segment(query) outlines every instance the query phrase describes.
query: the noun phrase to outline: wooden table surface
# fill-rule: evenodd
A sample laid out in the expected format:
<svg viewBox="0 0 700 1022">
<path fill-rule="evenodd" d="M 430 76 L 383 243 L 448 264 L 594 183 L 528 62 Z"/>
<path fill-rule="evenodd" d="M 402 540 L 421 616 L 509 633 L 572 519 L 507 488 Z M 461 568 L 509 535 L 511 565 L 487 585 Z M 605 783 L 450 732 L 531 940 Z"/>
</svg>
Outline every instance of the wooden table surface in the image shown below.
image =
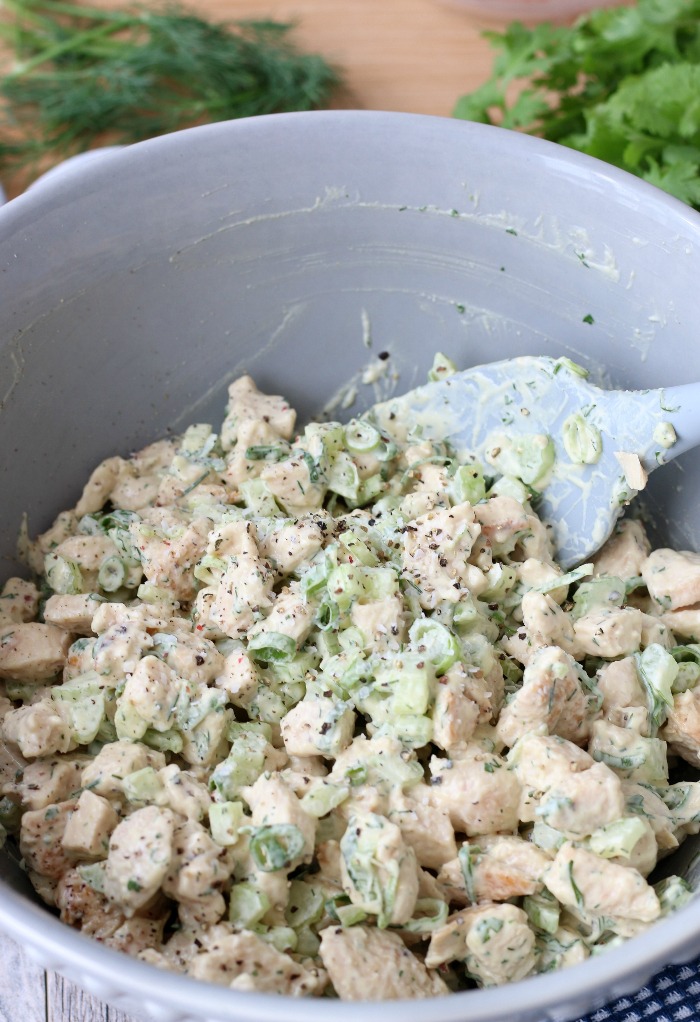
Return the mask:
<svg viewBox="0 0 700 1022">
<path fill-rule="evenodd" d="M 188 0 L 187 6 L 217 20 L 270 17 L 295 23 L 294 40 L 300 48 L 321 53 L 341 70 L 346 84 L 335 105 L 350 108 L 375 109 L 449 116 L 457 98 L 485 80 L 491 67 L 492 50 L 481 34 L 483 27 L 456 6 L 440 0 Z M 0 933 L 0 1022 L 134 1022 L 116 1009 L 103 1004 L 55 974 L 45 974 L 11 941 Z M 19 190 L 12 182 L 4 182 L 11 197 Z"/>
</svg>

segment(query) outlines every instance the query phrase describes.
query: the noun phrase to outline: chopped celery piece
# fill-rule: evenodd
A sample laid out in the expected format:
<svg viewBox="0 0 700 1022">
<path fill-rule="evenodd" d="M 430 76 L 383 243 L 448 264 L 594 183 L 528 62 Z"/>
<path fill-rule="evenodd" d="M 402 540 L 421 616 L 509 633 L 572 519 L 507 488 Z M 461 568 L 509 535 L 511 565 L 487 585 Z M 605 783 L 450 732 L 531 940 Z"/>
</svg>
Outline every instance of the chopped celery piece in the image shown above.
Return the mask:
<svg viewBox="0 0 700 1022">
<path fill-rule="evenodd" d="M 230 896 L 228 917 L 230 922 L 241 927 L 248 928 L 260 922 L 271 907 L 269 899 L 265 893 L 249 883 L 242 882 L 234 885 L 231 889 Z"/>
<path fill-rule="evenodd" d="M 457 467 L 448 486 L 448 491 L 450 498 L 455 505 L 467 502 L 475 504 L 484 499 L 486 494 L 486 485 L 481 464 L 472 464 Z"/>
<path fill-rule="evenodd" d="M 313 880 L 295 879 L 291 881 L 288 901 L 285 910 L 285 918 L 289 925 L 297 929 L 311 925 L 319 921 L 323 915 L 325 900 L 322 887 L 313 885 Z"/>
<path fill-rule="evenodd" d="M 272 738 L 272 728 L 269 723 L 258 721 L 251 721 L 243 722 L 233 721 L 228 725 L 227 736 L 228 740 L 233 743 L 240 737 L 244 735 L 262 735 L 267 742 L 271 742 Z"/>
<path fill-rule="evenodd" d="M 555 934 L 559 926 L 560 912 L 560 906 L 556 899 L 545 888 L 541 893 L 525 896 L 523 900 L 523 907 L 532 925 L 535 929 L 551 935 Z"/>
<path fill-rule="evenodd" d="M 160 732 L 151 728 L 147 728 L 140 740 L 149 747 L 161 752 L 170 752 L 176 754 L 181 752 L 184 744 L 182 736 L 179 732 L 172 729 Z"/>
<path fill-rule="evenodd" d="M 397 738 L 406 749 L 419 749 L 427 745 L 433 739 L 433 722 L 429 717 L 413 714 L 406 714 L 395 718 L 391 723 L 382 725 L 378 732 L 390 734 Z"/>
<path fill-rule="evenodd" d="M 313 817 L 320 818 L 326 815 L 343 802 L 349 796 L 349 787 L 328 783 L 322 783 L 305 794 L 302 798 L 300 803 L 303 810 Z"/>
<path fill-rule="evenodd" d="M 265 748 L 268 742 L 263 734 L 247 731 L 234 739 L 229 755 L 214 768 L 209 780 L 209 789 L 216 792 L 221 801 L 233 801 L 243 787 L 253 784 L 263 770 L 265 761 Z"/>
<path fill-rule="evenodd" d="M 479 596 L 485 603 L 500 602 L 512 588 L 515 584 L 517 580 L 517 572 L 512 566 L 496 563 L 491 566 L 486 574 L 488 586 Z"/>
<path fill-rule="evenodd" d="M 481 857 L 481 849 L 477 846 L 464 842 L 458 852 L 458 857 L 466 892 L 470 903 L 474 904 L 478 901 L 475 887 L 474 870 Z"/>
<path fill-rule="evenodd" d="M 242 803 L 237 801 L 227 801 L 220 803 L 214 803 L 209 810 L 209 820 L 212 837 L 217 844 L 226 847 L 236 844 L 239 837 L 239 832 L 244 816 Z"/>
<path fill-rule="evenodd" d="M 297 930 L 297 938 L 296 953 L 302 957 L 313 958 L 318 955 L 320 947 L 320 940 L 310 927 L 306 926 Z"/>
<path fill-rule="evenodd" d="M 327 585 L 329 594 L 344 614 L 357 599 L 365 602 L 381 600 L 398 594 L 399 586 L 397 573 L 389 567 L 368 567 L 361 565 L 340 564 L 330 572 Z"/>
<path fill-rule="evenodd" d="M 622 818 L 598 829 L 591 834 L 588 841 L 589 846 L 592 851 L 604 858 L 610 858 L 619 856 L 629 858 L 636 845 L 647 832 L 643 820 L 638 816 Z"/>
<path fill-rule="evenodd" d="M 573 596 L 573 603 L 572 618 L 576 620 L 596 608 L 622 607 L 625 602 L 626 590 L 624 581 L 618 577 L 604 576 L 580 584 Z M 590 566 L 592 572 L 593 565 Z"/>
<path fill-rule="evenodd" d="M 351 904 L 345 905 L 335 905 L 335 911 L 339 921 L 343 927 L 348 927 L 359 924 L 367 919 L 367 912 L 358 906 Z"/>
<path fill-rule="evenodd" d="M 98 893 L 104 893 L 106 863 L 102 862 L 87 864 L 79 864 L 76 868 L 82 880 L 90 887 Z"/>
<path fill-rule="evenodd" d="M 20 804 L 14 801 L 8 796 L 3 796 L 0 800 L 0 823 L 7 832 L 14 835 L 18 833 L 20 828 L 22 813 L 22 809 Z"/>
<path fill-rule="evenodd" d="M 276 948 L 279 952 L 295 951 L 297 946 L 297 933 L 292 927 L 276 926 L 265 927 L 257 926 L 252 928 L 262 939 Z"/>
<path fill-rule="evenodd" d="M 156 804 L 163 804 L 167 801 L 163 782 L 154 768 L 148 766 L 124 776 L 122 783 L 123 790 L 129 803 Z"/>
<path fill-rule="evenodd" d="M 226 569 L 226 560 L 223 558 L 206 554 L 198 561 L 193 570 L 194 577 L 208 586 L 214 585 L 218 584 Z"/>
<path fill-rule="evenodd" d="M 339 541 L 354 561 L 359 561 L 361 565 L 372 567 L 378 566 L 380 562 L 377 555 L 363 539 L 349 528 L 340 534 Z"/>
<path fill-rule="evenodd" d="M 51 698 L 60 708 L 78 744 L 87 745 L 95 739 L 105 714 L 105 697 L 99 682 L 99 677 L 92 671 L 51 688 Z"/>
<path fill-rule="evenodd" d="M 532 592 L 547 593 L 552 591 L 579 581 L 586 576 L 591 575 L 594 569 L 593 563 L 586 563 L 564 574 L 560 575 L 532 588 Z"/>
<path fill-rule="evenodd" d="M 144 737 L 148 729 L 148 722 L 142 718 L 133 706 L 129 703 L 122 699 L 117 707 L 114 718 L 114 723 L 119 740 L 125 740 L 138 741 Z"/>
<path fill-rule="evenodd" d="M 269 518 L 284 517 L 284 513 L 276 502 L 274 496 L 264 480 L 257 478 L 243 481 L 239 487 L 240 492 L 246 507 L 252 515 Z"/>
</svg>

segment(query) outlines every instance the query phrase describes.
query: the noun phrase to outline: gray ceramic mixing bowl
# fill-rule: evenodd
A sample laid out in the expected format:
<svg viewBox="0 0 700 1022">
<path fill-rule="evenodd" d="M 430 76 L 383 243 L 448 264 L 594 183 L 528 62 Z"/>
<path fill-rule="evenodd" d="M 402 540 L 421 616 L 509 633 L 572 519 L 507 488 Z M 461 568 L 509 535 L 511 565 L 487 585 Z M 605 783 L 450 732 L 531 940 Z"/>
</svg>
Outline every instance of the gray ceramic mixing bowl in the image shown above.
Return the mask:
<svg viewBox="0 0 700 1022">
<path fill-rule="evenodd" d="M 0 210 L 0 501 L 2 576 L 11 574 L 17 526 L 26 510 L 32 532 L 45 528 L 58 510 L 73 504 L 91 467 L 108 454 L 128 451 L 192 421 L 218 421 L 223 410 L 227 383 L 244 369 L 264 388 L 282 391 L 307 417 L 382 351 L 401 391 L 422 380 L 437 348 L 463 366 L 524 353 L 562 355 L 605 370 L 611 382 L 635 387 L 669 385 L 700 378 L 699 314 L 700 216 L 636 179 L 565 149 L 491 127 L 398 114 L 335 112 L 280 116 L 199 128 L 118 151 L 37 187 Z M 322 1022 L 330 1004 L 239 993 L 166 974 L 105 949 L 63 926 L 36 902 L 12 854 L 4 853 L 0 924 L 40 960 L 122 1008 L 161 1019 Z M 700 911 L 693 904 L 625 946 L 565 972 L 430 1002 L 372 1005 L 333 1004 L 333 1019 L 399 1022 L 567 1019 L 640 985 L 659 966 L 700 953 Z M 697 548 L 700 529 L 700 456 L 692 454 L 654 475 L 649 495 L 650 523 L 665 542 Z M 693 861 L 700 839 L 691 838 L 674 866 L 694 880 Z M 373 401 L 373 388 L 359 383 L 357 408 Z"/>
</svg>

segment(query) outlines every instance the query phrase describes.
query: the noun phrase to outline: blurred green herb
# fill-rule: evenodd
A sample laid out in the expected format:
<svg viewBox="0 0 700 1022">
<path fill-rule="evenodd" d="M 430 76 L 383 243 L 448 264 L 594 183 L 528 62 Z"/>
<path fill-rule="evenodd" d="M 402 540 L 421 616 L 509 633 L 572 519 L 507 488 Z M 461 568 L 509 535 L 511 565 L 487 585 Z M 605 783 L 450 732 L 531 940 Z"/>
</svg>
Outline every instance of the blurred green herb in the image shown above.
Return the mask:
<svg viewBox="0 0 700 1022">
<path fill-rule="evenodd" d="M 482 87 L 458 100 L 454 112 L 456 117 L 523 130 L 587 153 L 640 176 L 695 207 L 700 209 L 700 0 L 640 0 L 636 6 L 596 10 L 578 19 L 572 26 L 539 25 L 531 29 L 514 22 L 502 32 L 483 33 L 498 52 L 491 77 Z"/>
<path fill-rule="evenodd" d="M 35 163 L 41 168 L 107 139 L 112 144 L 131 143 L 199 123 L 285 111 L 309 110 L 324 105 L 340 78 L 320 55 L 298 53 L 288 38 L 290 24 L 271 21 L 248 21 L 214 25 L 176 6 L 157 11 L 138 8 L 123 10 L 96 9 L 57 0 L 1 0 L 6 15 L 0 22 L 0 35 L 13 54 L 14 65 L 0 78 L 0 169 Z"/>
</svg>

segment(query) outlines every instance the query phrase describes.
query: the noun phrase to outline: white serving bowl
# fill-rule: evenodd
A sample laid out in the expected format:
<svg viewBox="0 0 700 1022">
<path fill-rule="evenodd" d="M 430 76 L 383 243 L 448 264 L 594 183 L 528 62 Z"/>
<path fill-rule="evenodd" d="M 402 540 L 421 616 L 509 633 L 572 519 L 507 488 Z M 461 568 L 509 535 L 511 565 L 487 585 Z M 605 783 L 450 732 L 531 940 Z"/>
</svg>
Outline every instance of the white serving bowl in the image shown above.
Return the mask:
<svg viewBox="0 0 700 1022">
<path fill-rule="evenodd" d="M 284 393 L 308 418 L 377 352 L 387 351 L 401 391 L 424 379 L 435 349 L 444 351 L 462 366 L 520 354 L 566 355 L 604 372 L 611 383 L 636 387 L 670 385 L 700 378 L 697 289 L 700 278 L 700 217 L 684 205 L 623 172 L 556 145 L 492 127 L 412 115 L 345 111 L 273 116 L 197 128 L 107 154 L 51 179 L 0 209 L 0 411 L 3 578 L 17 569 L 13 550 L 21 515 L 27 511 L 32 534 L 48 526 L 56 511 L 73 504 L 90 469 L 109 453 L 125 453 L 192 421 L 220 421 L 228 382 L 245 369 L 265 388 Z M 11 850 L 1 859 L 0 925 L 46 967 L 56 969 L 121 1009 L 163 1020 L 301 1022 L 360 1019 L 388 1022 L 520 1022 L 568 1019 L 637 987 L 664 963 L 685 961 L 700 951 L 700 917 L 693 903 L 625 946 L 561 973 L 431 1001 L 353 1005 L 238 993 L 157 970 L 106 949 L 64 926 L 37 901 Z M 697 547 L 700 528 L 700 457 L 693 453 L 652 476 L 647 501 L 656 538 L 680 547 Z M 695 883 L 699 838 L 690 838 L 671 866 Z M 373 388 L 360 385 L 356 410 L 372 402 Z"/>
</svg>

